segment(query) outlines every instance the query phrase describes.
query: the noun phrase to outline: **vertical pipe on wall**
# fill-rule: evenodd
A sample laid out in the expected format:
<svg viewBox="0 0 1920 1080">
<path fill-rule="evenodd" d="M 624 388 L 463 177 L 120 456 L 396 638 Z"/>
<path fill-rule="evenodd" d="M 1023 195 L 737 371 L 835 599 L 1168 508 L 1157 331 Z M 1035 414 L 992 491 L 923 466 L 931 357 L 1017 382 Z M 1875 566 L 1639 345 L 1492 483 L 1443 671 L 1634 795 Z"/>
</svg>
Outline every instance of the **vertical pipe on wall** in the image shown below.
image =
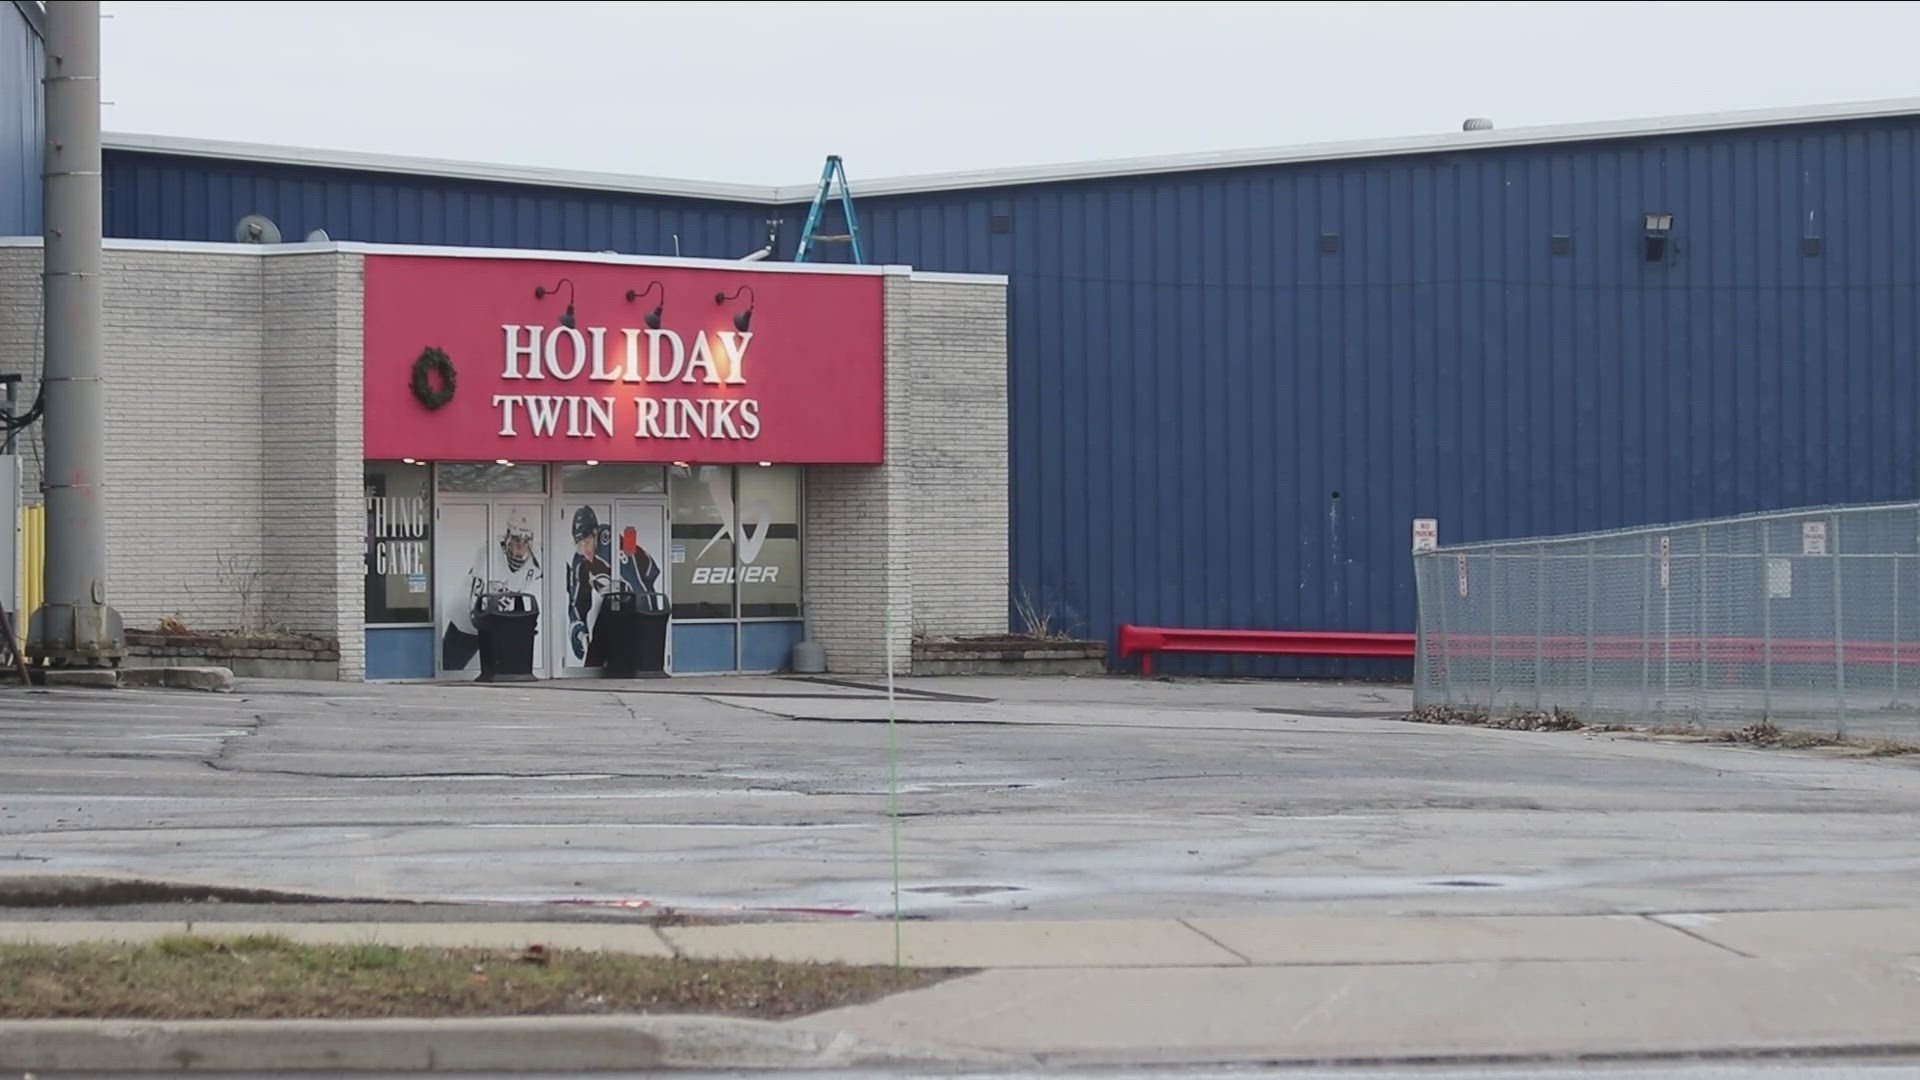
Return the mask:
<svg viewBox="0 0 1920 1080">
<path fill-rule="evenodd" d="M 100 13 L 98 0 L 53 0 L 48 4 L 45 72 L 46 150 L 44 179 L 45 434 L 44 486 L 48 532 L 45 605 L 34 614 L 31 635 L 36 659 L 89 665 L 118 660 L 125 652 L 119 617 L 106 603 L 106 524 L 103 470 L 105 432 L 102 351 L 102 200 L 100 114 Z"/>
</svg>

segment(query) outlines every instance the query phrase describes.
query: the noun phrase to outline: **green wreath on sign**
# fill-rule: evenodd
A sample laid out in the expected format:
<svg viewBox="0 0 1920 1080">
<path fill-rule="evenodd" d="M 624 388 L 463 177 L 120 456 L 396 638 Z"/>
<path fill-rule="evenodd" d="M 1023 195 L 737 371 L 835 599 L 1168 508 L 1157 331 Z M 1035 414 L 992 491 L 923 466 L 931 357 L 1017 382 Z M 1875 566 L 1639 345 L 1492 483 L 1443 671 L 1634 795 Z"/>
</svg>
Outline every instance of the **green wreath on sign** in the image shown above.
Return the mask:
<svg viewBox="0 0 1920 1080">
<path fill-rule="evenodd" d="M 429 410 L 437 410 L 449 402 L 455 395 L 457 384 L 456 371 L 447 353 L 437 347 L 427 347 L 416 360 L 412 369 L 412 390 L 417 399 Z"/>
</svg>

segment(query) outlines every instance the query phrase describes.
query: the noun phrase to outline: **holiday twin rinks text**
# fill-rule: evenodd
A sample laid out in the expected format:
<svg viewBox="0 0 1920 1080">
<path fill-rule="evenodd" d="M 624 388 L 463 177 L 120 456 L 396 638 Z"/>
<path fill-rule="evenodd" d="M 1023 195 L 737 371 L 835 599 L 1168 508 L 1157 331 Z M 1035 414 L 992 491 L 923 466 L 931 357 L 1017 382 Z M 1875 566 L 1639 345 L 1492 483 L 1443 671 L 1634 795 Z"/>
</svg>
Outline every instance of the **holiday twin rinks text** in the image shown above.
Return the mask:
<svg viewBox="0 0 1920 1080">
<path fill-rule="evenodd" d="M 760 433 L 759 401 L 753 398 L 694 398 L 665 395 L 627 399 L 632 414 L 622 418 L 618 406 L 623 398 L 610 395 L 544 394 L 540 382 L 570 383 L 579 378 L 605 383 L 746 386 L 745 362 L 752 332 L 697 332 L 690 344 L 673 330 L 622 329 L 612 351 L 608 349 L 608 329 L 504 325 L 505 351 L 502 379 L 528 382 L 527 393 L 495 394 L 492 401 L 500 416 L 500 436 L 513 437 L 524 431 L 536 437 L 601 437 L 628 430 L 641 439 L 757 439 Z"/>
</svg>

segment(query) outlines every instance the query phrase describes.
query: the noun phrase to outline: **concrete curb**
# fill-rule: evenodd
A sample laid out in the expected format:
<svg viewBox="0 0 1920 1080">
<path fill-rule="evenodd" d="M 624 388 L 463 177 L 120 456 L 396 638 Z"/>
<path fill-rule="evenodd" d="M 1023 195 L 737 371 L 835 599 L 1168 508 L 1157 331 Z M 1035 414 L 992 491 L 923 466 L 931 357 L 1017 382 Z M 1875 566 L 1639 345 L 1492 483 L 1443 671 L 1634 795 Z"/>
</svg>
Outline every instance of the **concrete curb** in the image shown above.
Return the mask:
<svg viewBox="0 0 1920 1080">
<path fill-rule="evenodd" d="M 948 1049 L 895 1046 L 864 1041 L 848 1034 L 805 1029 L 767 1021 L 704 1017 L 505 1017 L 429 1019 L 191 1021 L 48 1020 L 0 1022 L 0 1071 L 27 1072 L 363 1070 L 524 1072 L 556 1070 L 735 1069 L 984 1068 L 1034 1064 L 1034 1059 Z"/>
<path fill-rule="evenodd" d="M 132 668 L 50 668 L 41 673 L 43 684 L 49 687 L 68 687 L 102 689 L 162 688 L 224 693 L 234 690 L 235 678 L 230 669 L 221 667 L 136 667 Z"/>
<path fill-rule="evenodd" d="M 295 904 L 328 905 L 355 903 L 400 907 L 413 905 L 417 902 L 390 897 L 361 897 L 280 889 L 263 889 L 178 879 L 0 870 L 0 907 L 33 908 L 68 906 L 102 907 L 111 905 L 175 903 L 202 900 L 212 895 L 229 904 Z"/>
</svg>

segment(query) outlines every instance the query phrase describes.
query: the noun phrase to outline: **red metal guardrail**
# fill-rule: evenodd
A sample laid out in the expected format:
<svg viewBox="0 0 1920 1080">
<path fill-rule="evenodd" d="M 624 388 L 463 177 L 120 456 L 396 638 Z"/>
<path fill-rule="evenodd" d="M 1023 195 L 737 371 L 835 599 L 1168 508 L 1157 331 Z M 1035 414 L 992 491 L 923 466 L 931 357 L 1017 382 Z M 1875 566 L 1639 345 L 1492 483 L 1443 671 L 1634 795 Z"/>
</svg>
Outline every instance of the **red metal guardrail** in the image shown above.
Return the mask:
<svg viewBox="0 0 1920 1080">
<path fill-rule="evenodd" d="M 1851 641 L 1742 638 L 1545 637 L 1454 634 L 1433 640 L 1430 659 L 1443 666 L 1448 660 L 1560 660 L 1705 662 L 1711 664 L 1835 664 L 1836 651 L 1846 664 L 1874 666 L 1920 666 L 1920 642 Z M 1415 658 L 1415 635 L 1408 633 L 1178 629 L 1127 625 L 1120 626 L 1120 656 L 1142 656 L 1142 675 L 1151 677 L 1153 656 L 1164 653 L 1299 656 L 1410 660 Z"/>
<path fill-rule="evenodd" d="M 1141 675 L 1151 677 L 1153 656 L 1164 653 L 1265 655 L 1272 656 L 1324 656 L 1349 658 L 1414 660 L 1415 636 L 1411 633 L 1174 629 L 1123 624 L 1119 632 L 1121 657 L 1142 656 Z"/>
</svg>

